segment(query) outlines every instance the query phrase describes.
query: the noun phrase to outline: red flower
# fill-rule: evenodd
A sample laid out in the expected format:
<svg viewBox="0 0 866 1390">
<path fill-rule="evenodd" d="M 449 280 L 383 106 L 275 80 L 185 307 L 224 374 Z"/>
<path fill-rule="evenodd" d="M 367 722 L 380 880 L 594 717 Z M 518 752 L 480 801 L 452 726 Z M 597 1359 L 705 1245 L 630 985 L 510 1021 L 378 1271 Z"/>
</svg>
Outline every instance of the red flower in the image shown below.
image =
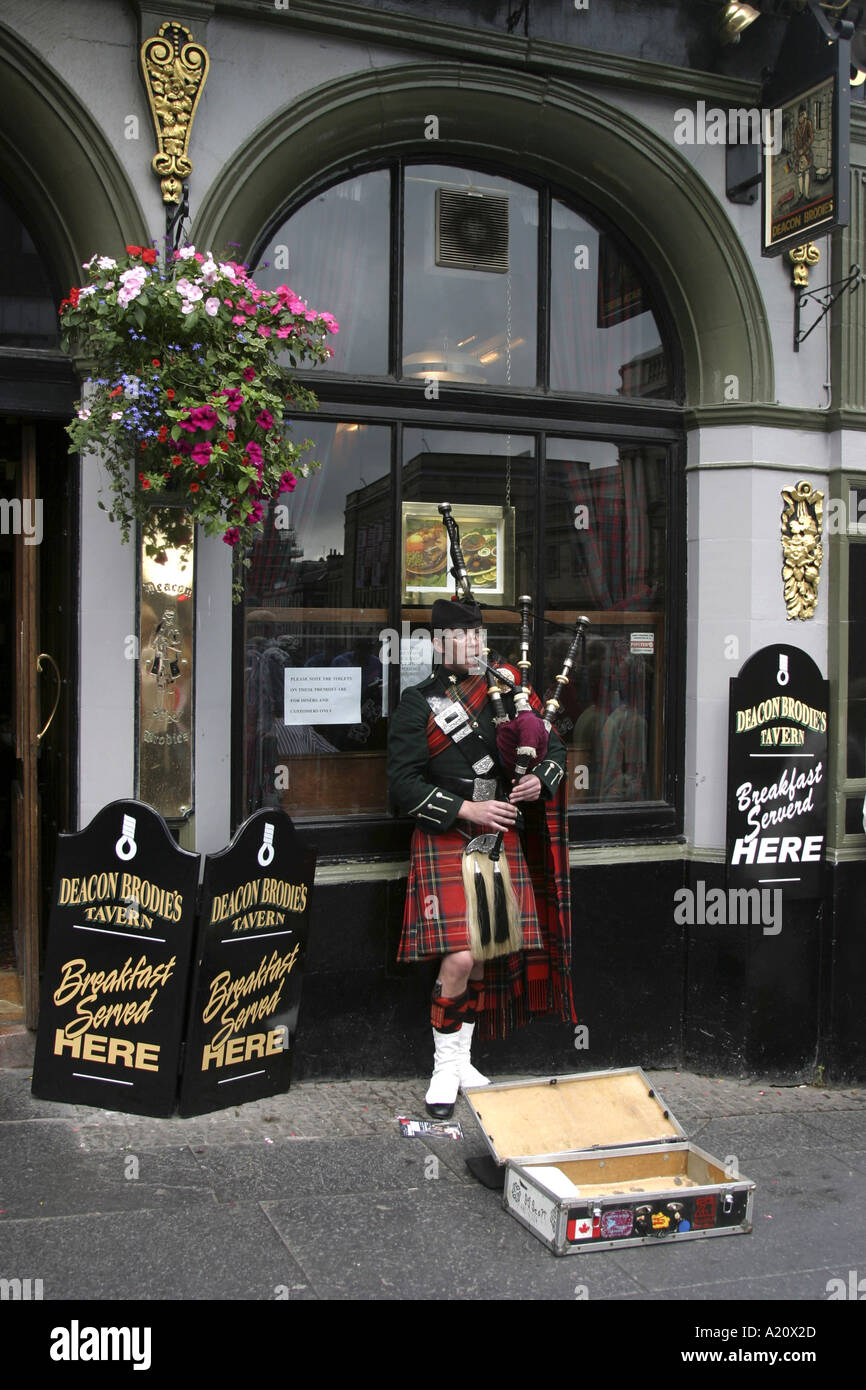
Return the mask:
<svg viewBox="0 0 866 1390">
<path fill-rule="evenodd" d="M 199 483 L 194 482 L 189 485 L 189 490 L 196 493 L 199 489 Z"/>
<path fill-rule="evenodd" d="M 177 467 L 182 465 L 184 459 L 179 455 L 173 455 L 171 461 L 173 466 Z"/>
<path fill-rule="evenodd" d="M 151 265 L 155 264 L 157 260 L 157 251 L 153 248 L 145 248 L 142 252 L 142 260 L 144 264 Z"/>
<path fill-rule="evenodd" d="M 141 446 L 140 445 L 141 449 L 142 452 L 146 451 L 147 447 L 147 445 L 146 441 L 142 441 Z"/>
<path fill-rule="evenodd" d="M 224 451 L 228 450 L 229 445 L 227 440 L 219 440 L 219 447 Z"/>
<path fill-rule="evenodd" d="M 175 392 L 172 388 L 168 388 L 165 393 L 167 398 L 172 401 L 175 397 Z"/>
<path fill-rule="evenodd" d="M 158 434 L 158 438 L 159 442 L 165 442 L 168 436 L 168 427 L 164 425 L 160 427 Z"/>
<path fill-rule="evenodd" d="M 159 359 L 152 359 L 152 365 L 155 367 L 159 367 L 161 364 Z"/>
<path fill-rule="evenodd" d="M 109 393 L 109 398 L 113 398 L 122 394 L 123 386 L 118 386 Z"/>
<path fill-rule="evenodd" d="M 234 442 L 236 437 L 235 432 L 231 430 L 227 432 L 227 438 L 229 442 Z"/>
<path fill-rule="evenodd" d="M 125 248 L 127 253 L 132 257 L 136 257 L 142 255 L 143 249 L 141 246 L 133 245 L 127 245 Z"/>
<path fill-rule="evenodd" d="M 150 487 L 150 483 L 148 479 L 144 478 L 142 481 L 142 487 L 146 489 Z"/>
</svg>

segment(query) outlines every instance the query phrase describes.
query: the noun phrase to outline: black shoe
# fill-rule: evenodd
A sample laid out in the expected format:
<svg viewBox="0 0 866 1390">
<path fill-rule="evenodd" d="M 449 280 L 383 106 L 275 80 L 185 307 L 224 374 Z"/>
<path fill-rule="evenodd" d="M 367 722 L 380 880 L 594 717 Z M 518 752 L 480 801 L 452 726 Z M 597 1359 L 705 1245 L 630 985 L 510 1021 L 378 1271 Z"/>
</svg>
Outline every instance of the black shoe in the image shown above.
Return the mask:
<svg viewBox="0 0 866 1390">
<path fill-rule="evenodd" d="M 432 1104 L 425 1102 L 425 1107 L 429 1115 L 435 1119 L 440 1120 L 448 1120 L 452 1118 L 454 1110 L 454 1103 L 449 1104 L 445 1103 L 436 1103 Z"/>
</svg>

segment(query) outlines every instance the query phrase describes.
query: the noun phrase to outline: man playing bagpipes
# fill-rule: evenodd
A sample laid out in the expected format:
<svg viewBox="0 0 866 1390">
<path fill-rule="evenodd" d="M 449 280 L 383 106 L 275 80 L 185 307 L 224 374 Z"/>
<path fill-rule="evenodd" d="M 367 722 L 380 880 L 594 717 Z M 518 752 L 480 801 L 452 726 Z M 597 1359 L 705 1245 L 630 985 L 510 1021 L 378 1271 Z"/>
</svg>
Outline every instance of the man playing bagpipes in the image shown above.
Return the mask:
<svg viewBox="0 0 866 1390">
<path fill-rule="evenodd" d="M 451 1118 L 459 1087 L 489 1084 L 469 1061 L 475 1023 L 482 1038 L 501 1037 L 535 1013 L 551 1013 L 575 1022 L 571 985 L 571 935 L 565 788 L 566 749 L 538 716 L 542 702 L 519 687 L 520 674 L 508 666 L 484 675 L 482 612 L 469 593 L 454 601 L 438 599 L 432 609 L 434 668 L 432 675 L 405 692 L 391 720 L 388 750 L 389 787 L 395 809 L 415 820 L 403 931 L 397 959 L 402 962 L 442 958 L 430 1005 L 435 1057 L 425 1106 L 434 1118 Z M 521 705 L 533 707 L 515 720 L 515 688 Z"/>
</svg>

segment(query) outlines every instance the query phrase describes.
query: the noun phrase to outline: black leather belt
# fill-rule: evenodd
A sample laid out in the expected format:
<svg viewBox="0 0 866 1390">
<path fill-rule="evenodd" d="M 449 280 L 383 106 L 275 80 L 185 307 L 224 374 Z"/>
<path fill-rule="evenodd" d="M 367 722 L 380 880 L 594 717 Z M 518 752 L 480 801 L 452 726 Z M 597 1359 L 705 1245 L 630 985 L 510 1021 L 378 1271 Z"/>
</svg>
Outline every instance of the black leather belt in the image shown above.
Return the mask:
<svg viewBox="0 0 866 1390">
<path fill-rule="evenodd" d="M 436 785 L 461 797 L 465 800 L 479 801 L 486 800 L 508 801 L 508 792 L 503 782 L 499 778 L 485 777 L 471 778 L 440 777 L 430 779 Z"/>
</svg>

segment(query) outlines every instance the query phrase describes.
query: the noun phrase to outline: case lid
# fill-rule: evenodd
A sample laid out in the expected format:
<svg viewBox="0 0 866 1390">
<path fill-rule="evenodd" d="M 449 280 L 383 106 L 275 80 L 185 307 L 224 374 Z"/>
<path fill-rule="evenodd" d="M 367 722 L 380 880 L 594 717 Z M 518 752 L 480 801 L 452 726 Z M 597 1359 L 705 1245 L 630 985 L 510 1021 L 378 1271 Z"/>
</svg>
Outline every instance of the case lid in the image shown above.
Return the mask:
<svg viewBox="0 0 866 1390">
<path fill-rule="evenodd" d="M 510 1159 L 540 1157 L 593 1149 L 684 1140 L 685 1133 L 641 1069 L 634 1068 L 498 1084 L 467 1089 L 464 1093 L 482 1129 L 493 1157 L 501 1164 Z"/>
</svg>

